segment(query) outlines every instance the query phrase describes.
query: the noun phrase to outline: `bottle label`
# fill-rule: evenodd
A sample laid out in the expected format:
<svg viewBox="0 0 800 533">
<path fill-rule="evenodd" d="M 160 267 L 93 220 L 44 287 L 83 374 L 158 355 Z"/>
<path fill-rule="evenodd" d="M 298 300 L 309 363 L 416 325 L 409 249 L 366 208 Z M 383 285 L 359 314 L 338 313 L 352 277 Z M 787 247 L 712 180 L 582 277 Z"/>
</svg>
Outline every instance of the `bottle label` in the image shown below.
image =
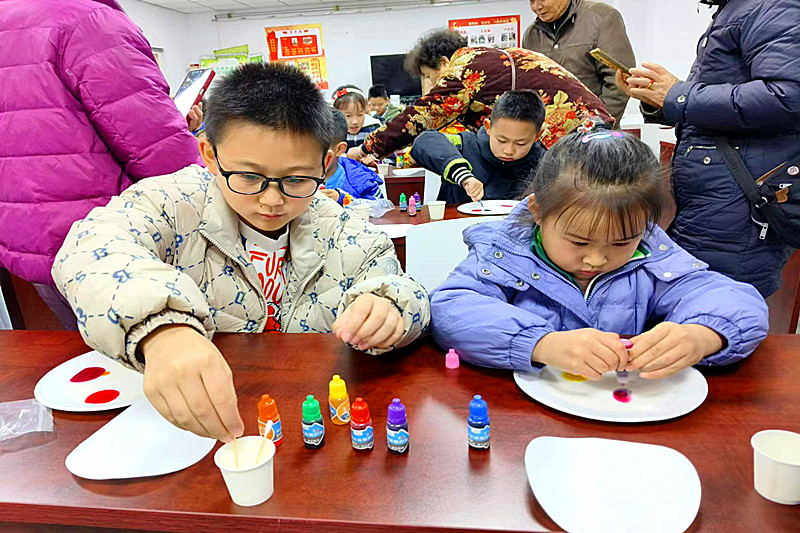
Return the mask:
<svg viewBox="0 0 800 533">
<path fill-rule="evenodd" d="M 409 442 L 409 433 L 406 429 L 394 430 L 387 428 L 387 443 L 390 450 L 402 453 L 407 450 Z"/>
<path fill-rule="evenodd" d="M 472 426 L 468 425 L 468 442 L 471 447 L 485 449 L 490 447 L 490 425 L 487 425 L 481 428 L 476 428 Z"/>
<path fill-rule="evenodd" d="M 282 429 L 281 420 L 273 421 L 273 426 L 271 432 L 265 436 L 274 442 L 279 442 L 282 438 Z M 258 422 L 259 434 L 264 438 L 264 431 L 267 423 L 259 419 Z"/>
<path fill-rule="evenodd" d="M 319 422 L 313 422 L 309 423 L 303 422 L 302 424 L 303 438 L 305 443 L 313 445 L 320 445 L 324 437 L 324 425 Z"/>
<path fill-rule="evenodd" d="M 367 426 L 369 427 L 359 430 L 351 428 L 352 447 L 358 450 L 371 449 L 374 445 L 374 432 L 372 426 Z"/>
<path fill-rule="evenodd" d="M 333 422 L 341 424 L 349 423 L 350 419 L 350 409 L 349 398 L 340 399 L 340 403 L 335 407 L 331 400 L 329 403 L 330 415 Z"/>
</svg>

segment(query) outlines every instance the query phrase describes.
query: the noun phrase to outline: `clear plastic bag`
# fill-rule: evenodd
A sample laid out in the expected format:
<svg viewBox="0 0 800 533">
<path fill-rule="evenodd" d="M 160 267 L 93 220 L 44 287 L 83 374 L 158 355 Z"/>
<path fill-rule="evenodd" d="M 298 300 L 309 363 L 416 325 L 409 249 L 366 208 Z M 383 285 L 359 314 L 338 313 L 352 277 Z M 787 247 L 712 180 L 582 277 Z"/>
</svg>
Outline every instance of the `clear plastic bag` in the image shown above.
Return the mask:
<svg viewBox="0 0 800 533">
<path fill-rule="evenodd" d="M 365 204 L 370 206 L 370 218 L 379 218 L 388 212 L 394 209 L 395 205 L 388 199 L 381 198 L 375 200 L 359 199 L 355 199 L 349 204 L 349 208 L 355 205 Z"/>
<path fill-rule="evenodd" d="M 0 442 L 9 439 L 33 432 L 53 432 L 53 419 L 51 410 L 33 399 L 0 403 Z"/>
</svg>

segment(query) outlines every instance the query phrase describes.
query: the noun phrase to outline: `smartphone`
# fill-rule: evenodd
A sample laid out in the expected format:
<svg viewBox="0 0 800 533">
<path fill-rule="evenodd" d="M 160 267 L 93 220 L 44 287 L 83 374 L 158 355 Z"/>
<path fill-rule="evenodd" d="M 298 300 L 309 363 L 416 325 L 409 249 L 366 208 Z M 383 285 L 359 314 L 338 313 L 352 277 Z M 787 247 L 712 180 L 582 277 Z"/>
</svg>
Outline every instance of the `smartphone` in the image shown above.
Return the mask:
<svg viewBox="0 0 800 533">
<path fill-rule="evenodd" d="M 630 71 L 628 67 L 625 66 L 614 58 L 608 54 L 603 50 L 599 48 L 595 48 L 588 53 L 598 61 L 602 63 L 615 70 L 621 71 L 625 74 L 630 75 Z"/>
<path fill-rule="evenodd" d="M 214 77 L 215 73 L 213 69 L 193 69 L 188 72 L 173 99 L 177 107 L 183 116 L 186 117 L 193 106 L 200 102 Z"/>
</svg>

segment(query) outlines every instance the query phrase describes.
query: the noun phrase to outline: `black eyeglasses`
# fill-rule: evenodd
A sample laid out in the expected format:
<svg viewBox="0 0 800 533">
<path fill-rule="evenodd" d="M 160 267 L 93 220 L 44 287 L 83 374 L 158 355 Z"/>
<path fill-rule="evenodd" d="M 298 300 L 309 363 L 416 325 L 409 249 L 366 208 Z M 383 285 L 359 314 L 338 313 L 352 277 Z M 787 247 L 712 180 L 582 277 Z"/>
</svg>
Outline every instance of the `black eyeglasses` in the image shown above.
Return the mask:
<svg viewBox="0 0 800 533">
<path fill-rule="evenodd" d="M 217 149 L 213 147 L 214 156 L 219 172 L 225 179 L 230 190 L 236 193 L 244 195 L 255 195 L 265 191 L 271 182 L 276 182 L 282 194 L 294 198 L 306 198 L 314 195 L 320 184 L 324 183 L 324 177 L 295 176 L 287 176 L 280 178 L 271 178 L 255 172 L 227 171 L 222 169 L 218 160 Z M 323 160 L 323 174 L 324 172 L 324 158 Z"/>
</svg>

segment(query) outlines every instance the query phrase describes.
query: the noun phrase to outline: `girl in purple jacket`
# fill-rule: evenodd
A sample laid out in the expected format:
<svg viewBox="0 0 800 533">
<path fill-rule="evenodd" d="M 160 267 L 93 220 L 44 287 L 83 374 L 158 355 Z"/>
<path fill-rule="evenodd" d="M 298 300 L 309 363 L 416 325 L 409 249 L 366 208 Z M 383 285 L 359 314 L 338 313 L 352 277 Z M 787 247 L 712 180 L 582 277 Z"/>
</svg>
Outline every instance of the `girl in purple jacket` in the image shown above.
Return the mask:
<svg viewBox="0 0 800 533">
<path fill-rule="evenodd" d="M 484 366 L 532 371 L 547 365 L 597 381 L 604 372 L 616 370 L 640 371 L 641 378 L 662 378 L 694 364 L 723 365 L 747 357 L 767 335 L 767 304 L 754 288 L 708 270 L 706 265 L 675 244 L 657 225 L 665 199 L 660 166 L 649 148 L 635 137 L 615 130 L 574 133 L 562 139 L 545 155 L 530 182 L 526 197 L 505 221 L 472 226 L 463 233 L 470 254 L 432 295 L 433 335 L 442 347 L 455 348 L 466 361 Z M 632 336 L 633 348 L 625 350 L 619 335 Z"/>
</svg>

